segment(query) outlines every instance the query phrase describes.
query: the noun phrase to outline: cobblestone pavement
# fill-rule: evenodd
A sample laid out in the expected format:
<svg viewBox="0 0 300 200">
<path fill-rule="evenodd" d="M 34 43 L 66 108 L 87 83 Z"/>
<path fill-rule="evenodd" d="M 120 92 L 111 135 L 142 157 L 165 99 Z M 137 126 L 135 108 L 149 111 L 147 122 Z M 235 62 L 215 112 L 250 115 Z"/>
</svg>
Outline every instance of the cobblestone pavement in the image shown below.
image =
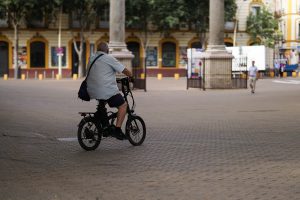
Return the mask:
<svg viewBox="0 0 300 200">
<path fill-rule="evenodd" d="M 160 81 L 151 78 L 148 82 L 148 92 L 134 91 L 137 104 L 136 112 L 145 119 L 147 127 L 147 137 L 144 144 L 138 147 L 131 146 L 128 141 L 118 141 L 111 138 L 102 141 L 98 149 L 92 152 L 82 150 L 75 138 L 80 117 L 76 112 L 83 111 L 94 111 L 96 102 L 82 102 L 77 99 L 76 93 L 81 81 L 64 80 L 58 81 L 46 80 L 42 81 L 34 80 L 22 81 L 18 80 L 0 81 L 0 200 L 26 200 L 74 200 L 139 199 L 161 200 L 165 199 L 226 200 L 300 200 L 300 84 L 300 79 L 277 79 L 277 83 L 270 79 L 258 80 L 256 93 L 252 95 L 249 90 L 213 90 L 185 89 L 185 80 L 164 79 Z M 70 141 L 62 141 L 58 138 L 69 138 Z"/>
</svg>

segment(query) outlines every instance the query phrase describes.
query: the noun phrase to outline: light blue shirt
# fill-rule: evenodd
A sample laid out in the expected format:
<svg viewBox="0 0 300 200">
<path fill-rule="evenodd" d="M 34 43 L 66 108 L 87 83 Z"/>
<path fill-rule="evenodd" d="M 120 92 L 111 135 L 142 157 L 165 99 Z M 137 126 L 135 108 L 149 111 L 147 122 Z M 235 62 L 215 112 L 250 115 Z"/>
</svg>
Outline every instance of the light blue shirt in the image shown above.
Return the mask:
<svg viewBox="0 0 300 200">
<path fill-rule="evenodd" d="M 104 55 L 97 59 L 90 71 L 89 75 L 87 79 L 87 89 L 91 99 L 101 99 L 106 100 L 115 95 L 119 93 L 119 91 L 116 80 L 116 72 L 120 72 L 121 73 L 125 68 L 123 65 L 112 56 L 100 51 L 94 55 L 90 57 L 88 67 L 89 69 L 90 65 L 97 56 L 101 54 L 105 54 Z"/>
<path fill-rule="evenodd" d="M 252 77 L 256 77 L 256 76 L 258 69 L 256 66 L 251 66 L 249 69 L 249 76 Z"/>
</svg>

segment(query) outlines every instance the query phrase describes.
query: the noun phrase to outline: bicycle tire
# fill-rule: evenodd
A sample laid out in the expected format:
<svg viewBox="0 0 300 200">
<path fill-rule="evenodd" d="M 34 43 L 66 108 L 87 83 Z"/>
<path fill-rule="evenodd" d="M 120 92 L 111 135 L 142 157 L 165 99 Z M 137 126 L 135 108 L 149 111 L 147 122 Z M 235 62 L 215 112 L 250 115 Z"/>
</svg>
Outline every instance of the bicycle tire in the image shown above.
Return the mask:
<svg viewBox="0 0 300 200">
<path fill-rule="evenodd" d="M 133 146 L 137 146 L 141 145 L 144 141 L 146 137 L 146 128 L 145 123 L 141 117 L 137 116 L 130 116 L 127 121 L 126 124 L 126 131 L 125 133 L 129 141 Z"/>
<path fill-rule="evenodd" d="M 94 121 L 92 117 L 84 117 L 81 121 L 78 127 L 78 131 L 77 135 L 78 141 L 80 145 L 84 150 L 89 151 L 95 150 L 99 145 L 101 141 L 102 136 L 100 128 Z"/>
</svg>

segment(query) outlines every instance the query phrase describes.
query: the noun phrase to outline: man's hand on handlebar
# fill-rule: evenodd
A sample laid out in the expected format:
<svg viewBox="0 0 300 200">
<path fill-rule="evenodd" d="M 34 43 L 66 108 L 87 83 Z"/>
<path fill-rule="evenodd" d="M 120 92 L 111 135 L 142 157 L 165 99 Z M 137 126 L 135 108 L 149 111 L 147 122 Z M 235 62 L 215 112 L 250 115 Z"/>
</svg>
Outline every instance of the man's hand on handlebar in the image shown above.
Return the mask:
<svg viewBox="0 0 300 200">
<path fill-rule="evenodd" d="M 134 81 L 135 81 L 133 76 L 130 76 L 129 78 L 128 76 L 129 82 L 134 83 Z"/>
</svg>

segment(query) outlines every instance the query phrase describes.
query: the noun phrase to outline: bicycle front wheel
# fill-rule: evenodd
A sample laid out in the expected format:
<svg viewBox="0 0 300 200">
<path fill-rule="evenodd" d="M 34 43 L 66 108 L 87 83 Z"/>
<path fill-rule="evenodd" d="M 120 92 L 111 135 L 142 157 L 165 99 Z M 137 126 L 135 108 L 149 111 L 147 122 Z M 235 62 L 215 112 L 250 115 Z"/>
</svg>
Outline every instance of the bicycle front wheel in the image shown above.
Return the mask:
<svg viewBox="0 0 300 200">
<path fill-rule="evenodd" d="M 101 133 L 98 127 L 95 123 L 92 117 L 84 117 L 81 121 L 78 128 L 78 135 L 77 133 L 78 141 L 79 143 L 82 148 L 88 151 L 94 150 L 99 146 L 101 139 Z"/>
<path fill-rule="evenodd" d="M 138 116 L 130 116 L 127 121 L 126 124 L 126 135 L 129 141 L 133 146 L 137 146 L 141 145 L 144 141 L 146 136 L 146 127 L 144 122 L 142 118 Z"/>
</svg>

